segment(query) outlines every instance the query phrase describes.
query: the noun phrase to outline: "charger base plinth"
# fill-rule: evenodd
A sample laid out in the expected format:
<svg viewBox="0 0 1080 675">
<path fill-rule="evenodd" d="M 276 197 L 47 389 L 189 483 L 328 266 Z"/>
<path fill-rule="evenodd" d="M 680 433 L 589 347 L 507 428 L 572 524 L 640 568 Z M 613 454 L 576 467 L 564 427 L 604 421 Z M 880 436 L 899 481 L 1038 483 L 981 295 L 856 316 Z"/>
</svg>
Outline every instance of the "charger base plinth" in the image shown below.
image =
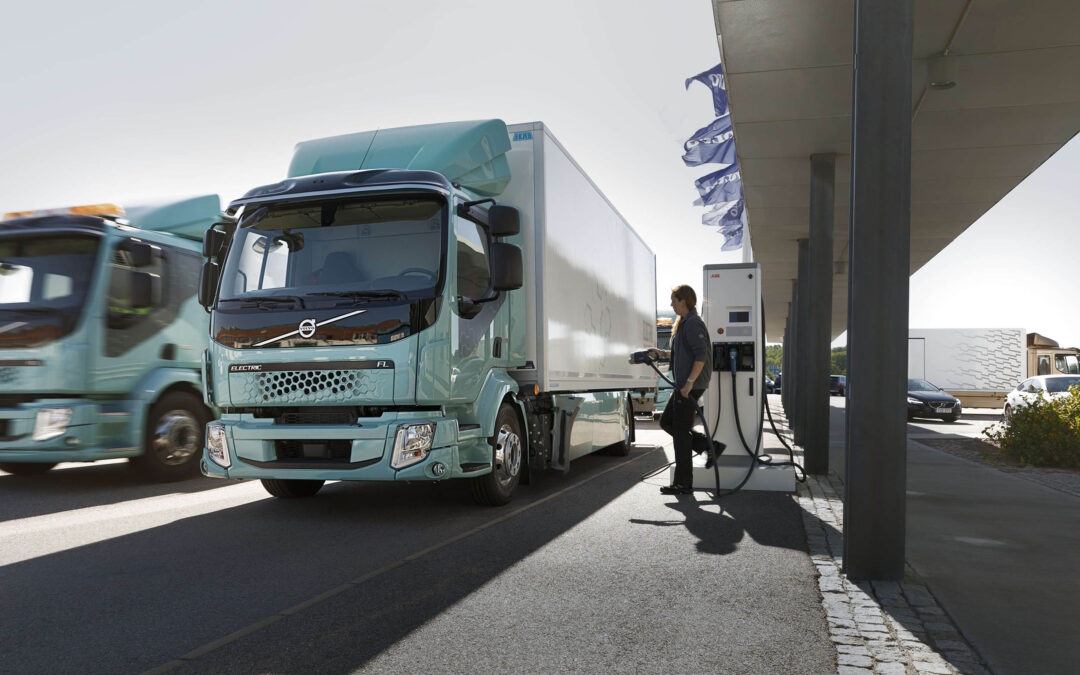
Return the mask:
<svg viewBox="0 0 1080 675">
<path fill-rule="evenodd" d="M 793 493 L 795 489 L 795 472 L 793 466 L 771 466 L 760 462 L 753 470 L 750 478 L 741 490 L 782 492 Z M 717 461 L 721 491 L 734 489 L 745 477 L 752 460 L 747 456 L 729 456 L 721 455 Z M 693 458 L 693 484 L 696 491 L 716 491 L 716 477 L 713 468 L 705 468 L 705 459 L 702 454 Z M 669 483 L 673 482 L 674 466 L 669 471 Z"/>
</svg>

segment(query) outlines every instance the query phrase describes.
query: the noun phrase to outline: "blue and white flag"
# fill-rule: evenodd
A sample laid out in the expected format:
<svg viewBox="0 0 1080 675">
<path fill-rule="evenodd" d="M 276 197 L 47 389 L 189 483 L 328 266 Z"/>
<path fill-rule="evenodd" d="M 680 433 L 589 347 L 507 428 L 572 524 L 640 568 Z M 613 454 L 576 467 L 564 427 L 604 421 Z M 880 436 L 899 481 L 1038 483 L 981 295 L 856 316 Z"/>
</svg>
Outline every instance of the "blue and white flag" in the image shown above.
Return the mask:
<svg viewBox="0 0 1080 675">
<path fill-rule="evenodd" d="M 717 64 L 715 67 L 689 78 L 684 82 L 687 89 L 693 81 L 700 81 L 712 90 L 715 114 L 719 117 L 727 113 L 727 102 L 726 87 L 723 73 L 722 64 Z"/>
<path fill-rule="evenodd" d="M 725 237 L 725 241 L 721 248 L 722 251 L 735 250 L 742 247 L 742 240 L 746 223 L 746 217 L 743 200 L 737 200 L 723 205 L 704 214 L 702 220 L 704 225 L 717 227 L 719 233 Z"/>
<path fill-rule="evenodd" d="M 735 141 L 729 116 L 719 118 L 709 125 L 695 132 L 684 144 L 684 154 L 682 158 L 686 166 L 697 166 L 708 163 L 714 163 L 732 165 L 736 163 Z"/>
<path fill-rule="evenodd" d="M 701 197 L 700 205 L 715 205 L 741 200 L 742 196 L 741 174 L 736 163 L 695 180 L 695 185 Z"/>
<path fill-rule="evenodd" d="M 730 234 L 721 232 L 725 237 L 725 241 L 721 247 L 721 251 L 728 251 L 737 250 L 742 247 L 743 229 L 741 228 Z"/>
<path fill-rule="evenodd" d="M 741 200 L 726 203 L 703 214 L 702 219 L 702 223 L 707 226 L 717 227 L 723 230 L 742 226 L 744 209 L 744 202 Z"/>
</svg>

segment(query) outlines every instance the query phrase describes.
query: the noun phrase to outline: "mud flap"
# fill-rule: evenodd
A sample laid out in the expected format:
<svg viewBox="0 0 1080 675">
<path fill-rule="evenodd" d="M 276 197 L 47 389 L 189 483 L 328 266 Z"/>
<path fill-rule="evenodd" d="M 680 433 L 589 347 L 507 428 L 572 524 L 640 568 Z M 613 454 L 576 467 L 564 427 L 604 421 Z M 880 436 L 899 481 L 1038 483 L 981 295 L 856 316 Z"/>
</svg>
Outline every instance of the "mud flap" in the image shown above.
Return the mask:
<svg viewBox="0 0 1080 675">
<path fill-rule="evenodd" d="M 583 401 L 581 397 L 565 396 L 557 396 L 554 400 L 554 411 L 555 423 L 552 431 L 553 439 L 552 447 L 553 449 L 550 467 L 565 473 L 569 470 L 570 456 L 570 442 L 573 426 Z"/>
</svg>

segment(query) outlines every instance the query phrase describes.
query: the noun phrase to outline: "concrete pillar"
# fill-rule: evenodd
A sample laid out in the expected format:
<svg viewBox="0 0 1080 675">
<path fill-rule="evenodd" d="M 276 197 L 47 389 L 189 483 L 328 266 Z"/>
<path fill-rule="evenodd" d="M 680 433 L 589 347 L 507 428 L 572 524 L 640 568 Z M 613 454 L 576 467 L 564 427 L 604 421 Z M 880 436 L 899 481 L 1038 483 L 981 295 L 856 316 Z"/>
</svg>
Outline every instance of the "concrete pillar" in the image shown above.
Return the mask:
<svg viewBox="0 0 1080 675">
<path fill-rule="evenodd" d="M 910 239 L 911 112 L 913 0 L 855 0 L 854 44 L 848 342 L 848 381 L 844 518 L 844 571 L 851 580 L 900 580 L 904 577 L 906 450 L 906 370 Z"/>
<path fill-rule="evenodd" d="M 791 427 L 792 419 L 791 401 L 792 385 L 787 383 L 795 379 L 795 373 L 792 369 L 792 354 L 795 349 L 795 297 L 793 294 L 792 301 L 787 303 L 787 319 L 784 328 L 784 363 L 782 373 L 783 377 L 780 383 L 780 402 L 784 407 L 784 413 L 787 417 L 787 425 Z"/>
<path fill-rule="evenodd" d="M 798 310 L 796 314 L 797 330 L 796 328 L 797 342 L 794 357 L 794 363 L 796 374 L 795 399 L 794 404 L 795 413 L 794 440 L 797 445 L 805 446 L 807 429 L 808 407 L 810 392 L 815 385 L 810 378 L 808 341 L 812 300 L 809 293 L 809 248 L 807 239 L 798 239 L 798 273 L 797 284 Z"/>
<path fill-rule="evenodd" d="M 814 310 L 808 313 L 808 323 L 805 342 L 807 354 L 807 388 L 805 416 L 804 466 L 809 474 L 827 474 L 829 469 L 829 376 L 831 368 L 831 348 L 834 204 L 835 154 L 813 154 L 811 158 L 810 210 L 807 277 L 808 303 Z"/>
</svg>

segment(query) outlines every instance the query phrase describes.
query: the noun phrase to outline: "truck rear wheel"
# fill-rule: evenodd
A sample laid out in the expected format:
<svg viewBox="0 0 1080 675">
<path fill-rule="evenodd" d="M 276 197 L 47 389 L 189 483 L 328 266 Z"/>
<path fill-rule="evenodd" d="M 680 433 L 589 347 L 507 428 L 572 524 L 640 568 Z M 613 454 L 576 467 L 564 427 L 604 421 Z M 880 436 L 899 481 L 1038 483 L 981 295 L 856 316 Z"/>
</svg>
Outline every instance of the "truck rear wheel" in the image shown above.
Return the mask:
<svg viewBox="0 0 1080 675">
<path fill-rule="evenodd" d="M 39 475 L 48 471 L 56 465 L 56 463 L 44 463 L 35 462 L 31 463 L 0 463 L 0 470 L 15 475 L 26 476 Z"/>
<path fill-rule="evenodd" d="M 275 497 L 284 499 L 305 498 L 315 495 L 321 488 L 325 481 L 321 480 L 277 479 L 262 479 L 261 483 L 268 492 Z"/>
<path fill-rule="evenodd" d="M 627 413 L 627 423 L 624 432 L 624 440 L 609 447 L 604 452 L 606 454 L 623 457 L 628 456 L 631 451 L 632 445 L 636 439 L 635 419 L 632 413 L 632 409 L 628 402 Z"/>
<path fill-rule="evenodd" d="M 146 426 L 143 454 L 130 460 L 132 467 L 144 479 L 160 482 L 181 480 L 197 475 L 204 442 L 205 425 L 209 416 L 201 401 L 192 394 L 182 391 L 172 391 L 163 396 L 151 407 Z"/>
<path fill-rule="evenodd" d="M 504 505 L 510 501 L 514 490 L 520 481 L 524 454 L 522 444 L 521 427 L 517 412 L 509 404 L 503 403 L 499 409 L 495 425 L 495 434 L 488 441 L 492 448 L 492 470 L 488 474 L 470 479 L 470 486 L 474 499 L 479 503 L 492 506 Z"/>
</svg>

